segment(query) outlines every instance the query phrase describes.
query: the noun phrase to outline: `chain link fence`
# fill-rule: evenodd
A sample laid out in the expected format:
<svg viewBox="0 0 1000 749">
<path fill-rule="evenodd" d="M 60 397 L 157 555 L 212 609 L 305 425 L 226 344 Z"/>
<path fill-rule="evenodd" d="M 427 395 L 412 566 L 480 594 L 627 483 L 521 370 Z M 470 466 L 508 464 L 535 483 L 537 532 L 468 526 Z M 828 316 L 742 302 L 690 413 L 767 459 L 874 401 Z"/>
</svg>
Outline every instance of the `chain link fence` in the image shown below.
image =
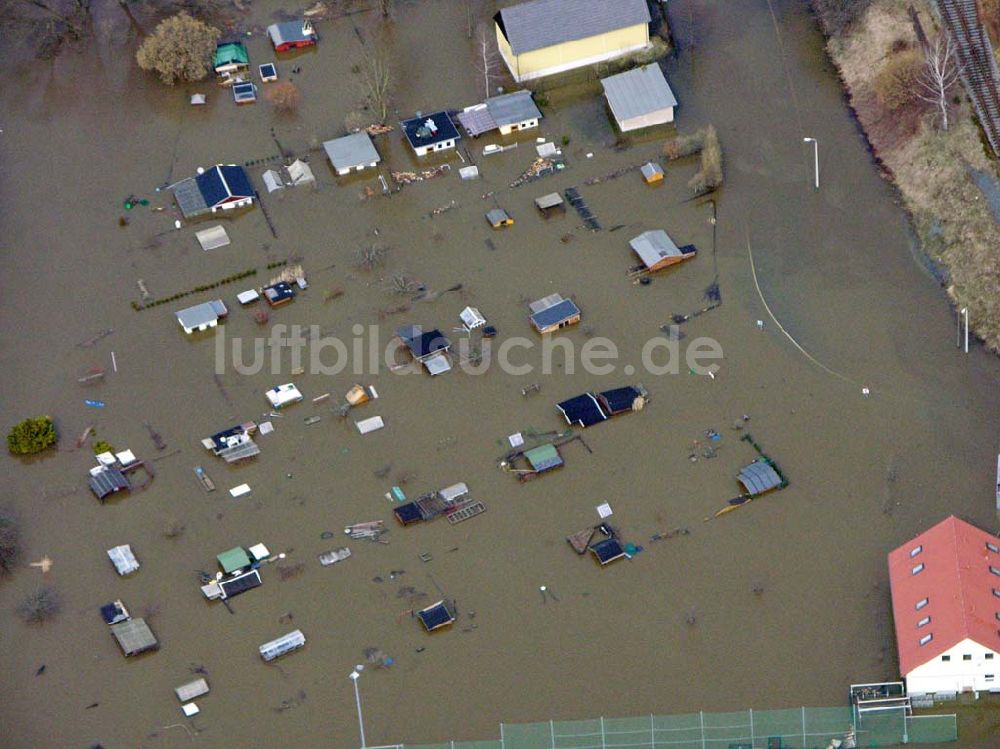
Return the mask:
<svg viewBox="0 0 1000 749">
<path fill-rule="evenodd" d="M 860 725 L 854 725 L 852 708 L 846 707 L 812 708 L 670 715 L 514 724 L 500 724 L 500 738 L 494 740 L 450 742 L 418 745 L 392 745 L 367 749 L 825 749 L 839 742 L 846 749 L 853 745 L 860 748 L 943 743 L 958 740 L 956 715 L 907 716 L 901 711 L 864 715 Z"/>
</svg>

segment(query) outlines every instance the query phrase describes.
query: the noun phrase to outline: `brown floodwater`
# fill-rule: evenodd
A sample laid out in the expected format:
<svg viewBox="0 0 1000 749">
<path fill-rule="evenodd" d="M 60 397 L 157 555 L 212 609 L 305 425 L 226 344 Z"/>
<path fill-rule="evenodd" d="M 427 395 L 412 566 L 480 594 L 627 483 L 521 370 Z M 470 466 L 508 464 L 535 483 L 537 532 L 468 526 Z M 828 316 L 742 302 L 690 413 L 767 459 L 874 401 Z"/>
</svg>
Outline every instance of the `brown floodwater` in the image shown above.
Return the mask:
<svg viewBox="0 0 1000 749">
<path fill-rule="evenodd" d="M 397 79 L 393 116 L 471 104 L 481 99 L 461 2 L 399 2 L 396 21 L 382 33 L 371 13 L 322 22 L 319 48 L 278 63 L 304 94 L 297 117 L 275 117 L 265 102 L 239 109 L 211 82 L 170 90 L 134 69 L 127 46 L 98 46 L 46 64 L 10 56 L 2 89 L 2 370 L 2 424 L 40 413 L 53 414 L 62 436 L 58 451 L 29 462 L 6 457 L 6 499 L 23 514 L 26 562 L 49 556 L 55 565 L 43 579 L 63 597 L 62 613 L 42 626 L 25 626 L 14 614 L 15 603 L 44 576 L 26 565 L 0 585 L 0 721 L 5 747 L 191 746 L 172 690 L 203 666 L 213 688 L 190 725 L 202 746 L 357 746 L 358 734 L 349 670 L 374 646 L 396 659 L 392 668 L 366 670 L 360 682 L 369 744 L 496 737 L 499 722 L 842 704 L 849 682 L 897 677 L 884 558 L 889 549 L 951 512 L 992 528 L 1000 364 L 975 346 L 967 356 L 955 350 L 955 319 L 940 289 L 921 267 L 893 191 L 877 174 L 803 3 L 670 3 L 679 53 L 665 65 L 677 97 L 680 132 L 714 123 L 725 151 L 726 185 L 717 196 L 716 257 L 723 305 L 681 326 L 687 337 L 713 336 L 726 353 L 717 376 L 623 374 L 672 315 L 698 309 L 714 276 L 712 206 L 687 200 L 694 163 L 669 164 L 664 185 L 647 189 L 635 173 L 588 187 L 584 181 L 658 156 L 661 133 L 618 150 L 594 80 L 550 91 L 540 135 L 568 139 L 566 171 L 515 189 L 507 186 L 534 158 L 532 132 L 512 152 L 481 158 L 487 138 L 465 143 L 483 171 L 480 181 L 460 182 L 453 151 L 451 173 L 384 198 L 360 199 L 372 175 L 338 183 L 317 146 L 338 134 L 358 98 L 354 66 L 379 33 L 391 43 Z M 621 353 L 616 374 L 485 375 L 315 375 L 270 374 L 213 376 L 217 335 L 184 337 L 172 312 L 211 293 L 135 313 L 140 278 L 154 296 L 167 296 L 245 269 L 299 257 L 312 286 L 270 319 L 350 338 L 353 325 L 379 325 L 383 340 L 407 321 L 452 330 L 464 305 L 477 305 L 504 336 L 530 336 L 525 302 L 553 292 L 575 295 L 585 319 L 563 335 L 579 347 L 592 335 L 612 338 Z M 263 197 L 276 237 L 259 209 L 224 222 L 233 244 L 202 253 L 189 226 L 175 232 L 169 198 L 154 189 L 212 163 L 257 161 L 279 153 L 275 140 L 312 163 L 319 185 Z M 565 468 L 524 485 L 496 468 L 508 433 L 564 427 L 552 404 L 581 391 L 643 382 L 653 398 L 646 410 L 595 427 L 564 450 Z M 233 613 L 201 598 L 195 571 L 212 569 L 218 551 L 261 541 L 305 568 L 288 580 L 266 566 L 263 587 L 231 601 Z M 92 450 L 73 446 L 89 424 L 100 438 L 156 461 L 152 487 L 101 506 L 84 487 Z M 200 438 L 265 412 L 264 389 L 294 379 L 307 401 L 287 409 L 251 464 L 229 468 L 203 451 Z M 489 511 L 464 523 L 395 527 L 384 493 L 401 481 L 411 495 L 464 480 Z M 748 429 L 787 474 L 791 486 L 717 520 L 702 522 L 737 492 L 735 473 L 756 455 L 731 426 L 746 413 Z M 696 259 L 642 287 L 627 281 L 628 238 L 651 227 L 701 248 Z M 563 536 L 596 521 L 595 506 L 608 500 L 624 538 L 646 549 L 605 569 L 572 553 Z M 116 597 L 147 618 L 163 647 L 137 659 L 123 658 L 96 609 Z M 344 393 L 358 379 L 375 385 L 381 397 L 355 415 L 382 415 L 388 427 L 365 437 L 312 396 Z M 590 234 L 574 213 L 542 221 L 532 199 L 576 184 L 606 230 Z M 377 518 L 392 526 L 387 545 L 351 541 L 352 558 L 324 569 L 315 556 L 341 543 L 344 524 Z M 385 284 L 403 273 L 438 291 L 461 282 L 463 288 L 379 321 L 379 310 L 402 302 Z M 461 617 L 451 629 L 428 636 L 407 610 L 446 596 L 456 599 Z M 269 666 L 261 663 L 256 646 L 296 627 L 307 635 L 307 647 Z M 377 140 L 387 170 L 419 168 L 396 133 Z M 392 248 L 386 267 L 370 274 L 355 269 L 354 252 L 375 241 Z M 104 550 L 131 543 L 143 568 L 127 580 L 117 577 Z M 247 310 L 235 308 L 225 324 L 226 337 L 262 335 Z M 517 222 L 494 233 L 483 220 L 489 191 Z M 691 444 L 712 428 L 722 435 L 716 458 L 690 461 Z M 795 348 L 765 311 L 751 272 L 751 247 L 760 291 L 782 326 L 829 373 Z M 110 368 L 113 351 L 119 368 L 94 387 L 76 383 L 91 366 Z M 132 193 L 151 200 L 119 228 L 123 200 Z M 812 154 L 804 136 L 819 139 L 821 190 L 812 191 Z M 274 58 L 264 37 L 247 40 L 254 64 Z M 219 490 L 207 495 L 194 479 L 194 465 L 205 465 Z M 650 544 L 653 532 L 687 526 L 690 535 Z M 277 4 L 255 4 L 253 22 L 266 25 Z M 156 452 L 143 422 L 161 432 L 168 449 Z M 253 497 L 231 500 L 226 489 L 246 481 Z M 210 94 L 205 109 L 186 104 L 195 90 Z M 216 292 L 234 307 L 241 282 Z M 185 525 L 183 536 L 164 537 L 171 520 Z M 110 327 L 114 332 L 88 348 L 78 345 Z M 105 400 L 103 410 L 85 408 L 84 398 Z M 543 603 L 540 584 L 559 597 Z"/>
</svg>

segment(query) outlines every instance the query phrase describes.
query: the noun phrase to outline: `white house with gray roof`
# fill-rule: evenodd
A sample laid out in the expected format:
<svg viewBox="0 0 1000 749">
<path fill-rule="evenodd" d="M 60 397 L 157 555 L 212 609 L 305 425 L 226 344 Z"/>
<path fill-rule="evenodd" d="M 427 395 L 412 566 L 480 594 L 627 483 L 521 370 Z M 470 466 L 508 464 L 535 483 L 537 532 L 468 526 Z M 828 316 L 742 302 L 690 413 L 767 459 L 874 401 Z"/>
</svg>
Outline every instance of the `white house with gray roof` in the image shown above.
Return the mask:
<svg viewBox="0 0 1000 749">
<path fill-rule="evenodd" d="M 649 24 L 651 20 L 646 0 L 531 0 L 499 10 L 494 17 L 498 48 L 515 81 L 523 81 L 547 76 L 619 57 L 649 46 Z"/>
<path fill-rule="evenodd" d="M 214 300 L 180 310 L 174 314 L 186 334 L 192 334 L 197 331 L 204 331 L 217 326 L 219 319 L 228 315 L 228 310 L 222 300 Z"/>
<path fill-rule="evenodd" d="M 627 132 L 639 129 L 673 122 L 677 101 L 658 64 L 654 63 L 602 79 L 601 83 L 611 111 L 621 132 Z"/>
<path fill-rule="evenodd" d="M 323 146 L 330 161 L 339 176 L 346 175 L 353 171 L 361 171 L 366 168 L 374 168 L 380 160 L 380 156 L 374 146 L 367 132 L 363 131 L 325 142 Z"/>
<path fill-rule="evenodd" d="M 498 129 L 501 135 L 537 127 L 542 116 L 534 102 L 530 91 L 522 90 L 489 98 L 483 103 L 466 108 L 456 117 L 471 136 L 476 137 L 483 133 Z"/>
</svg>

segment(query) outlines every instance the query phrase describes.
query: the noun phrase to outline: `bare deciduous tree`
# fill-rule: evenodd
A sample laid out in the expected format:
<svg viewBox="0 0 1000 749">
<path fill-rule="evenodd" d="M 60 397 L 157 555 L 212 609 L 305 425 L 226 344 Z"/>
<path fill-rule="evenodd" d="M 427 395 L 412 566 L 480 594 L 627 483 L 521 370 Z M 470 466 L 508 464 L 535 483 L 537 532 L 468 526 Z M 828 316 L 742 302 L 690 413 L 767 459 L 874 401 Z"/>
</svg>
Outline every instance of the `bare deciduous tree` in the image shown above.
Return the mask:
<svg viewBox="0 0 1000 749">
<path fill-rule="evenodd" d="M 378 118 L 379 123 L 384 123 L 388 116 L 393 80 L 386 52 L 382 49 L 375 49 L 367 52 L 360 66 L 361 84 L 365 100 L 372 109 Z"/>
<path fill-rule="evenodd" d="M 474 44 L 474 65 L 477 71 L 482 77 L 485 97 L 490 97 L 492 92 L 491 83 L 501 72 L 501 59 L 496 43 L 496 38 L 491 24 L 483 23 L 477 29 Z"/>
<path fill-rule="evenodd" d="M 916 97 L 938 108 L 941 119 L 942 130 L 949 130 L 949 107 L 948 96 L 951 89 L 959 79 L 961 68 L 955 57 L 955 51 L 950 36 L 943 32 L 925 48 L 924 65 L 917 78 Z"/>
<path fill-rule="evenodd" d="M 392 12 L 393 0 L 377 0 L 377 5 L 381 16 L 385 19 L 390 19 Z"/>
</svg>

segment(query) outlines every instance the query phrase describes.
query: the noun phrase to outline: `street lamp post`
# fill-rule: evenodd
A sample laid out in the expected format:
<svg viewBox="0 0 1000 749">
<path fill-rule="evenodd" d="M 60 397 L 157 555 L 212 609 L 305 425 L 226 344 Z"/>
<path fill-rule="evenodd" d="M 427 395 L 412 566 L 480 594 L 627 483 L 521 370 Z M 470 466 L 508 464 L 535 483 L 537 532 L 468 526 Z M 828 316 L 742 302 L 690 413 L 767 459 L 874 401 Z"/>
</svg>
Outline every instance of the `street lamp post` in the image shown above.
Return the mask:
<svg viewBox="0 0 1000 749">
<path fill-rule="evenodd" d="M 818 144 L 818 142 L 815 138 L 809 137 L 804 137 L 803 141 L 806 143 L 812 143 L 814 148 L 814 187 L 817 191 L 820 185 L 819 180 Z"/>
<path fill-rule="evenodd" d="M 964 324 L 964 353 L 969 353 L 969 332 L 968 311 L 968 307 L 964 307 L 960 310 Z"/>
<path fill-rule="evenodd" d="M 361 672 L 365 666 L 357 665 L 348 676 L 353 682 L 358 718 L 361 743 L 361 749 L 366 749 L 366 742 L 364 728 L 362 710 L 358 682 Z"/>
</svg>

